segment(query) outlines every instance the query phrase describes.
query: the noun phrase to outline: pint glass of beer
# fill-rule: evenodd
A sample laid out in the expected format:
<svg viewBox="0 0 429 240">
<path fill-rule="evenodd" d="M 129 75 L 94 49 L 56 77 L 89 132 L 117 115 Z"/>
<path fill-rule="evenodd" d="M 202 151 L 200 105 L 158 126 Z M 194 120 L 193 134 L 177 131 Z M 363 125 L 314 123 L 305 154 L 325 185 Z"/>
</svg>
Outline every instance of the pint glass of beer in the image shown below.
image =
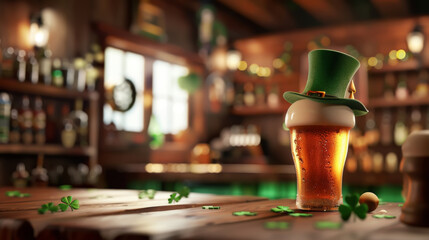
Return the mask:
<svg viewBox="0 0 429 240">
<path fill-rule="evenodd" d="M 355 126 L 355 117 L 352 110 L 348 106 L 322 103 L 306 99 L 302 99 L 292 104 L 287 113 L 285 119 L 286 126 L 290 129 L 291 141 L 291 148 L 297 175 L 297 195 L 296 204 L 299 209 L 308 210 L 324 211 L 337 210 L 342 201 L 342 175 L 348 148 L 349 130 Z"/>
</svg>

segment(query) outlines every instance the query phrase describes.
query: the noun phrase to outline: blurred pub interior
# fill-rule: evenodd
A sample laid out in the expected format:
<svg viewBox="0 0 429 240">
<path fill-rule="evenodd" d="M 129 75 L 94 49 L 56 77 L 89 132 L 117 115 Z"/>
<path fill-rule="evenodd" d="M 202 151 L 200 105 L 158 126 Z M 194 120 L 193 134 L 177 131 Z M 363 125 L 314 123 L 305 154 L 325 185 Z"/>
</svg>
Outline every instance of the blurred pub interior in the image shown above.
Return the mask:
<svg viewBox="0 0 429 240">
<path fill-rule="evenodd" d="M 344 192 L 370 190 L 386 201 L 401 201 L 402 177 L 400 171 L 401 145 L 411 131 L 429 128 L 429 50 L 426 46 L 429 32 L 429 2 L 424 0 L 316 0 L 217 0 L 209 1 L 187 0 L 76 0 L 70 1 L 38 0 L 0 0 L 0 186 L 57 186 L 67 184 L 77 187 L 95 187 L 174 190 L 185 184 L 194 192 L 240 195 L 255 195 L 273 198 L 296 198 L 296 182 L 288 132 L 284 127 L 284 117 L 289 105 L 282 97 L 283 91 L 302 91 L 307 77 L 307 54 L 311 49 L 324 48 L 340 50 L 358 58 L 362 66 L 354 78 L 355 96 L 369 108 L 370 114 L 356 119 L 357 123 L 350 136 L 350 144 L 344 172 Z"/>
</svg>

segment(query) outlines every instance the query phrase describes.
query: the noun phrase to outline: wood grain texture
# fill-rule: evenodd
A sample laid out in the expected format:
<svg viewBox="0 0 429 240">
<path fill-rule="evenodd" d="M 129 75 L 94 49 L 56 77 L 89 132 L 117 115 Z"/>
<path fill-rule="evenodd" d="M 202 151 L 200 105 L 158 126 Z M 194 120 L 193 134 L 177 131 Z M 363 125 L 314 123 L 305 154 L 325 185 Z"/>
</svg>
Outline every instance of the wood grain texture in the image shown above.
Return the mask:
<svg viewBox="0 0 429 240">
<path fill-rule="evenodd" d="M 342 222 L 338 212 L 312 212 L 313 217 L 309 218 L 296 218 L 285 215 L 279 215 L 275 218 L 224 225 L 209 226 L 204 228 L 199 228 L 192 232 L 185 232 L 179 237 L 182 239 L 284 239 L 285 237 L 296 240 L 330 239 L 390 239 L 425 239 L 429 234 L 429 228 L 419 228 L 409 227 L 399 222 L 400 208 L 397 203 L 389 203 L 384 205 L 380 205 L 373 213 L 369 213 L 364 221 L 351 219 L 343 224 L 342 228 L 338 230 L 317 230 L 314 226 L 317 221 L 327 221 Z M 290 223 L 291 227 L 286 230 L 270 230 L 263 228 L 266 221 L 285 221 Z M 376 219 L 371 216 L 383 209 L 386 210 L 387 214 L 396 216 L 396 219 Z"/>
<path fill-rule="evenodd" d="M 20 189 L 20 191 L 32 194 L 30 198 L 11 198 L 0 194 L 0 239 L 46 239 L 77 240 L 81 239 L 108 240 L 153 239 L 282 239 L 287 238 L 300 240 L 327 239 L 408 239 L 412 240 L 425 239 L 429 236 L 429 228 L 421 228 L 409 227 L 399 222 L 401 210 L 397 203 L 389 203 L 381 205 L 363 221 L 358 219 L 343 223 L 342 229 L 334 230 L 318 230 L 314 226 L 317 221 L 327 221 L 342 222 L 339 212 L 311 212 L 314 217 L 304 218 L 297 218 L 284 214 L 271 212 L 270 209 L 279 205 L 288 206 L 298 212 L 293 199 L 268 200 L 263 198 L 242 196 L 221 196 L 192 193 L 189 198 L 185 198 L 175 204 L 167 204 L 168 192 L 158 192 L 153 200 L 145 199 L 138 199 L 138 191 L 130 190 L 76 189 L 66 191 L 50 188 L 29 189 Z M 60 197 L 70 195 L 80 201 L 80 210 L 38 215 L 36 209 L 43 203 L 50 201 L 58 203 Z M 285 221 L 290 223 L 291 227 L 286 230 L 267 230 L 264 226 L 267 221 Z M 371 216 L 381 210 L 386 210 L 387 214 L 396 216 L 396 219 L 376 219 Z M 234 211 L 247 211 L 256 212 L 257 216 L 233 216 Z M 220 210 L 206 210 L 201 208 L 202 205 L 213 205 L 220 206 Z M 12 188 L 0 188 L 4 192 Z"/>
<path fill-rule="evenodd" d="M 15 225 L 20 224 L 19 220 L 25 220 L 29 222 L 37 236 L 42 229 L 57 222 L 75 221 L 79 222 L 86 217 L 98 216 L 125 215 L 147 212 L 161 211 L 165 212 L 169 210 L 197 207 L 204 205 L 208 205 L 225 204 L 241 202 L 266 200 L 265 198 L 246 196 L 219 196 L 208 194 L 191 193 L 190 198 L 183 198 L 180 203 L 172 204 L 168 204 L 169 192 L 158 192 L 153 200 L 138 198 L 138 191 L 134 190 L 114 190 L 92 189 L 76 189 L 65 191 L 53 188 L 29 188 L 27 189 L 18 189 L 23 193 L 29 193 L 32 195 L 27 198 L 12 198 L 0 193 L 0 227 L 7 223 L 4 221 L 17 220 Z M 55 214 L 48 213 L 41 215 L 37 213 L 37 209 L 43 204 L 50 202 L 56 204 L 60 203 L 60 198 L 71 195 L 80 202 L 80 210 L 53 213 Z M 16 227 L 7 227 L 8 231 L 16 234 L 13 229 L 19 229 Z M 0 188 L 0 192 L 5 192 L 9 190 L 16 190 L 11 188 Z M 51 234 L 55 235 L 53 231 Z"/>
</svg>

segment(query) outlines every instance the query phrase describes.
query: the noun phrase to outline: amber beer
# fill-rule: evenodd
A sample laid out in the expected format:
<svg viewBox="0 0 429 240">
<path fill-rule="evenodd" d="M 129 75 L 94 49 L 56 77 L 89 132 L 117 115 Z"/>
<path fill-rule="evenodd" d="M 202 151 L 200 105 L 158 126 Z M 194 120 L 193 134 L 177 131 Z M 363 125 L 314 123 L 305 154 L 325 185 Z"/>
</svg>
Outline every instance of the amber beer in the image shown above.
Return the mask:
<svg viewBox="0 0 429 240">
<path fill-rule="evenodd" d="M 297 204 L 299 209 L 314 210 L 335 210 L 341 204 L 342 194 L 342 177 L 348 145 L 349 128 L 333 126 L 304 126 L 302 127 L 295 127 L 290 129 L 292 141 L 292 152 L 296 169 L 297 177 Z"/>
<path fill-rule="evenodd" d="M 346 106 L 331 105 L 314 102 L 310 100 L 300 100 L 290 107 L 286 116 L 286 124 L 290 130 L 291 134 L 291 148 L 297 175 L 297 198 L 296 203 L 298 208 L 306 210 L 314 210 L 323 211 L 336 210 L 342 202 L 342 176 L 348 148 L 349 133 L 354 124 L 354 116 L 352 111 Z"/>
</svg>

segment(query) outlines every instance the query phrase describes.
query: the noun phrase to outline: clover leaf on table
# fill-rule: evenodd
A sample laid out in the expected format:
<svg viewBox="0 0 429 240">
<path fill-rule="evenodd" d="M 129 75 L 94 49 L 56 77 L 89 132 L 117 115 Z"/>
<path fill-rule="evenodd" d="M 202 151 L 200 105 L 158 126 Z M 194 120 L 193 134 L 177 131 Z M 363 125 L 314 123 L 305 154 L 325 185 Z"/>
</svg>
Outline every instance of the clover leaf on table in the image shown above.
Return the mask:
<svg viewBox="0 0 429 240">
<path fill-rule="evenodd" d="M 366 204 L 359 204 L 359 195 L 357 194 L 349 194 L 351 195 L 347 195 L 344 199 L 346 203 L 339 206 L 339 211 L 341 215 L 341 218 L 345 221 L 349 220 L 352 214 L 353 214 L 362 220 L 366 218 L 367 213 L 368 209 L 368 205 Z"/>
<path fill-rule="evenodd" d="M 76 200 L 72 200 L 72 196 L 66 196 L 68 197 L 63 197 L 61 200 L 62 204 L 61 202 L 58 206 L 61 210 L 63 212 L 67 210 L 69 208 L 73 211 L 79 209 L 79 200 L 75 199 Z"/>
</svg>

